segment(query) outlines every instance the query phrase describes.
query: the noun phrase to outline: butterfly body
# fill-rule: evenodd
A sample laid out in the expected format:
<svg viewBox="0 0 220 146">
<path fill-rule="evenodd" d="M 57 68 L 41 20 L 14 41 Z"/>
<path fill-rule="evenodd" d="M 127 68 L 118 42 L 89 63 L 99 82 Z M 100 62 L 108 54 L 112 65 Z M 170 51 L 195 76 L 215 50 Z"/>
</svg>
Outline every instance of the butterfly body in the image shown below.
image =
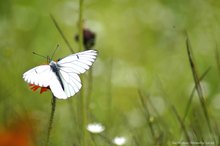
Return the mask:
<svg viewBox="0 0 220 146">
<path fill-rule="evenodd" d="M 72 96 L 77 93 L 80 89 L 82 85 L 81 86 L 81 81 L 79 77 L 79 74 L 83 73 L 87 70 L 88 70 L 95 60 L 97 55 L 97 51 L 93 50 L 89 50 L 87 51 L 81 52 L 74 54 L 68 56 L 62 59 L 57 62 L 53 61 L 50 62 L 49 65 L 41 65 L 29 70 L 23 74 L 23 78 L 27 83 L 36 85 L 42 87 L 49 87 L 52 92 L 54 96 L 60 99 L 65 99 Z"/>
<path fill-rule="evenodd" d="M 54 73 L 56 74 L 57 78 L 58 79 L 60 84 L 61 84 L 62 89 L 64 90 L 64 86 L 60 75 L 59 72 L 60 68 L 59 70 L 59 66 L 55 61 L 51 61 L 49 65 Z"/>
</svg>

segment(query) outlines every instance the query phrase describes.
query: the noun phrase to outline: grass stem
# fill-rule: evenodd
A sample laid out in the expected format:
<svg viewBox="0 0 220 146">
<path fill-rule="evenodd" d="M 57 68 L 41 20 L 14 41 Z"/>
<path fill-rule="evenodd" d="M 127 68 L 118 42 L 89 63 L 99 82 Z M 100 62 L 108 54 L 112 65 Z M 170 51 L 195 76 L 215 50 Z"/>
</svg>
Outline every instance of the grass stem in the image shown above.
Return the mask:
<svg viewBox="0 0 220 146">
<path fill-rule="evenodd" d="M 46 142 L 46 146 L 48 146 L 49 145 L 50 135 L 52 128 L 53 121 L 56 107 L 56 98 L 52 93 L 52 99 L 51 104 L 52 108 L 51 106 L 51 112 L 49 121 L 47 135 Z"/>
<path fill-rule="evenodd" d="M 86 97 L 84 93 L 84 88 L 83 85 L 80 93 L 81 95 L 80 99 L 81 99 L 80 103 L 81 109 L 81 127 L 82 131 L 81 136 L 81 146 L 87 146 L 87 137 L 86 139 L 87 135 L 86 126 L 87 122 L 86 103 Z M 78 20 L 79 42 L 79 51 L 83 51 L 83 2 L 84 2 L 83 0 L 79 0 L 79 15 Z M 83 78 L 81 78 L 83 84 Z"/>
<path fill-rule="evenodd" d="M 144 99 L 144 98 L 140 90 L 138 90 L 138 92 L 140 100 L 141 103 L 145 112 L 143 113 L 145 113 L 145 117 L 150 129 L 151 134 L 154 141 L 155 142 L 156 142 L 156 138 L 154 129 L 153 124 L 150 120 L 151 115 L 145 100 Z"/>
<path fill-rule="evenodd" d="M 192 102 L 193 97 L 196 90 L 196 89 L 195 85 L 192 91 L 189 99 L 187 103 L 184 115 L 183 120 L 184 122 L 189 112 L 190 106 Z M 210 66 L 202 75 L 199 79 L 201 82 L 203 80 L 210 70 L 211 68 Z"/>
<path fill-rule="evenodd" d="M 186 45 L 188 57 L 190 64 L 191 69 L 192 71 L 193 77 L 195 84 L 196 90 L 198 94 L 200 101 L 202 109 L 204 113 L 205 117 L 210 133 L 213 133 L 212 130 L 210 121 L 209 116 L 207 109 L 205 100 L 203 94 L 202 89 L 200 83 L 200 81 L 197 70 L 196 69 L 196 65 L 195 65 L 192 52 L 189 38 L 186 32 Z"/>
<path fill-rule="evenodd" d="M 74 53 L 73 49 L 65 36 L 60 27 L 55 19 L 51 14 L 50 16 L 55 26 L 60 34 L 67 45 L 71 53 Z"/>
<path fill-rule="evenodd" d="M 73 49 L 68 41 L 60 27 L 57 22 L 53 16 L 54 15 L 50 15 L 51 18 L 55 26 L 59 32 L 65 42 L 69 49 L 71 53 L 74 53 Z"/>
</svg>

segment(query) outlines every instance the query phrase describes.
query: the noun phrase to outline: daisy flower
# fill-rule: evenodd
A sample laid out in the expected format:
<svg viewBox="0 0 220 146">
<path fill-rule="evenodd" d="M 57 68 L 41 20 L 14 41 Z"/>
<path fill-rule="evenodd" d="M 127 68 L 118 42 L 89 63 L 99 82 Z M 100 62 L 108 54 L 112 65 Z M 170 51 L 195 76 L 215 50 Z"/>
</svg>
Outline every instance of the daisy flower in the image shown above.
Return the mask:
<svg viewBox="0 0 220 146">
<path fill-rule="evenodd" d="M 126 142 L 126 138 L 124 137 L 116 137 L 113 139 L 113 143 L 116 145 L 121 146 L 125 144 Z"/>
<path fill-rule="evenodd" d="M 102 124 L 98 123 L 91 123 L 87 125 L 87 130 L 92 133 L 100 133 L 104 131 L 105 129 L 105 128 Z"/>
</svg>

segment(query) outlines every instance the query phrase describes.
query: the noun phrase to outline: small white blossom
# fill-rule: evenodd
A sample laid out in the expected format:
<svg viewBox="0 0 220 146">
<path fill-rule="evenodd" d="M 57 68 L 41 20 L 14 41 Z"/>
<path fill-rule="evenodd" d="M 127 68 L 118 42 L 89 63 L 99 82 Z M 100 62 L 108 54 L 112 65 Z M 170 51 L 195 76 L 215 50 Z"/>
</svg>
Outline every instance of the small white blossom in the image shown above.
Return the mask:
<svg viewBox="0 0 220 146">
<path fill-rule="evenodd" d="M 91 123 L 87 125 L 87 130 L 92 133 L 100 133 L 104 131 L 105 129 L 105 128 L 102 124 L 98 123 Z"/>
<path fill-rule="evenodd" d="M 124 145 L 126 142 L 126 138 L 124 137 L 116 137 L 113 139 L 113 143 L 119 146 Z"/>
</svg>

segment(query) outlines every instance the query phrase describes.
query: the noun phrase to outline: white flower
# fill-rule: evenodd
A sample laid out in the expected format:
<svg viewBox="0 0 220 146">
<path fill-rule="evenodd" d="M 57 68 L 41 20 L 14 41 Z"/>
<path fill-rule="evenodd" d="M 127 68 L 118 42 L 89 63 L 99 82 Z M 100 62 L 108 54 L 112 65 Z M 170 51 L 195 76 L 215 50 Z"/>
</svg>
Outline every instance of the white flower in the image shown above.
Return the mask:
<svg viewBox="0 0 220 146">
<path fill-rule="evenodd" d="M 105 129 L 105 128 L 102 124 L 98 123 L 91 123 L 87 125 L 87 130 L 92 133 L 100 133 L 104 131 Z"/>
<path fill-rule="evenodd" d="M 126 138 L 124 137 L 116 137 L 113 139 L 113 143 L 119 146 L 124 145 L 126 142 Z"/>
</svg>

